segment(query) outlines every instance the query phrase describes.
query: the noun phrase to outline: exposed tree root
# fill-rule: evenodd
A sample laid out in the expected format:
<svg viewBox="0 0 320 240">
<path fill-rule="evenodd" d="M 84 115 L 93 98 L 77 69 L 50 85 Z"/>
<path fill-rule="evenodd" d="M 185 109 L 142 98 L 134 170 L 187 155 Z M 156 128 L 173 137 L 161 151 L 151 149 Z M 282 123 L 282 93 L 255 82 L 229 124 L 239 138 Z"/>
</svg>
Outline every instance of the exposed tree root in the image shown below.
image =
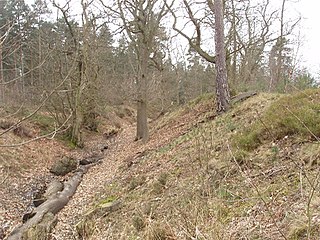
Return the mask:
<svg viewBox="0 0 320 240">
<path fill-rule="evenodd" d="M 30 218 L 26 220 L 26 222 L 15 229 L 11 232 L 7 239 L 10 240 L 15 240 L 26 239 L 30 240 L 37 239 L 48 239 L 48 234 L 56 222 L 55 214 L 59 212 L 68 202 L 69 200 L 75 193 L 77 188 L 81 181 L 83 176 L 94 163 L 87 165 L 80 165 L 78 169 L 70 179 L 63 184 L 63 189 L 60 193 L 59 188 L 55 188 L 55 190 L 50 193 L 46 201 L 36 208 L 29 214 Z"/>
</svg>

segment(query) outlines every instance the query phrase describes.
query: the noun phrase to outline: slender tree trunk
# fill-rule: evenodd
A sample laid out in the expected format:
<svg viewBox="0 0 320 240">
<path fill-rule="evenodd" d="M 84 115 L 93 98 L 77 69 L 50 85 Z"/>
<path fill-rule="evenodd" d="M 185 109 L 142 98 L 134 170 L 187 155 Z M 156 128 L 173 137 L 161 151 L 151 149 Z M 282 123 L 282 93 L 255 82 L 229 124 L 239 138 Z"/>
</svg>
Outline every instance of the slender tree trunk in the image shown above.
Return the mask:
<svg viewBox="0 0 320 240">
<path fill-rule="evenodd" d="M 147 120 L 147 66 L 149 57 L 148 50 L 147 46 L 145 44 L 141 44 L 140 52 L 141 50 L 139 61 L 138 79 L 137 81 L 138 89 L 137 97 L 138 95 L 137 102 L 137 134 L 136 138 L 137 140 L 141 139 L 145 142 L 148 141 L 149 135 Z"/>
<path fill-rule="evenodd" d="M 237 46 L 236 27 L 236 11 L 234 3 L 234 0 L 231 1 L 232 7 L 232 40 L 233 50 L 234 52 L 232 57 L 231 70 L 231 80 L 234 86 L 236 83 L 236 76 L 237 66 L 236 64 L 237 60 L 237 56 L 236 52 Z"/>
<path fill-rule="evenodd" d="M 280 25 L 279 48 L 277 60 L 277 82 L 281 82 L 281 78 L 283 78 L 284 84 L 284 90 L 283 88 L 284 92 L 286 88 L 286 81 L 283 75 L 282 70 L 283 61 L 282 57 L 284 45 L 284 36 L 283 38 L 284 32 L 284 13 L 286 0 L 283 0 L 282 3 L 280 21 Z"/>
<path fill-rule="evenodd" d="M 84 65 L 83 56 L 80 50 L 77 51 L 79 51 L 78 62 L 78 67 L 79 77 L 76 88 L 76 92 L 74 98 L 74 102 L 72 130 L 72 134 L 71 139 L 74 144 L 79 147 L 83 147 L 82 131 L 83 121 L 83 109 L 81 104 L 82 102 L 83 91 L 86 87 L 85 83 L 84 74 Z"/>
<path fill-rule="evenodd" d="M 217 112 L 219 113 L 227 111 L 229 108 L 230 97 L 228 84 L 227 79 L 226 59 L 226 55 L 224 43 L 224 39 L 223 6 L 223 0 L 214 0 L 215 20 L 215 42 L 216 62 L 215 67 L 216 65 L 216 90 Z"/>
<path fill-rule="evenodd" d="M 1 83 L 0 88 L 0 104 L 3 104 L 4 102 L 4 88 L 5 86 L 3 85 L 4 81 L 3 66 L 2 51 L 2 46 L 0 43 L 0 85 Z"/>
<path fill-rule="evenodd" d="M 82 130 L 83 115 L 81 107 L 79 102 L 81 101 L 81 95 L 80 90 L 77 90 L 77 92 L 75 98 L 75 106 L 73 116 L 72 129 L 72 133 L 71 140 L 75 145 L 79 147 L 83 147 Z"/>
<path fill-rule="evenodd" d="M 38 32 L 39 30 L 38 39 L 38 62 L 39 62 L 38 64 L 40 65 L 42 61 L 42 55 L 41 38 L 41 28 L 40 21 L 41 23 L 41 18 L 39 15 L 39 25 Z M 41 91 L 45 88 L 44 87 L 42 76 L 42 67 L 39 66 L 38 71 L 38 83 L 40 87 Z"/>
<path fill-rule="evenodd" d="M 20 63 L 21 67 L 19 72 L 21 84 L 21 93 L 24 100 L 25 94 L 25 77 L 24 73 L 25 71 L 24 60 L 24 56 L 23 47 L 21 43 L 20 50 Z"/>
</svg>

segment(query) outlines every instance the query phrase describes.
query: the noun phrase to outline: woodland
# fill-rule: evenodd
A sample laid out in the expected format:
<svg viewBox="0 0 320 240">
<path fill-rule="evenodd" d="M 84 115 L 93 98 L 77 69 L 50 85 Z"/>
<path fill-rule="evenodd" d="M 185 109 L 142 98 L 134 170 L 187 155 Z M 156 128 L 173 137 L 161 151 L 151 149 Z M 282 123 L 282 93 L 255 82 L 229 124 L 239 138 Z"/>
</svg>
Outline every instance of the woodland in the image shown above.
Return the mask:
<svg viewBox="0 0 320 240">
<path fill-rule="evenodd" d="M 204 0 L 34 0 L 0 0 L 0 190 L 4 193 L 0 200 L 0 239 L 276 239 L 316 239 L 320 231 L 320 216 L 316 210 L 320 203 L 318 160 L 320 153 L 320 94 L 317 80 L 300 62 L 298 49 L 302 43 L 296 34 L 302 16 L 286 16 L 291 0 L 281 0 L 276 7 L 271 0 Z"/>
</svg>

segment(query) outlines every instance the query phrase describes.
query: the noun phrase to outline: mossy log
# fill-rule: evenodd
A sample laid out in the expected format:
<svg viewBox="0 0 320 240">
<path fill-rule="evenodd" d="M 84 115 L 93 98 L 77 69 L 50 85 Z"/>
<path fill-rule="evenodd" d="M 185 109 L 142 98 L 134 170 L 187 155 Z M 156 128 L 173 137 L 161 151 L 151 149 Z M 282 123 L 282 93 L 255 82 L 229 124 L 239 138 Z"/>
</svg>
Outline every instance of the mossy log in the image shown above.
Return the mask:
<svg viewBox="0 0 320 240">
<path fill-rule="evenodd" d="M 27 239 L 31 240 L 36 239 L 48 239 L 48 234 L 56 221 L 54 215 L 60 211 L 68 202 L 69 200 L 74 194 L 84 175 L 92 165 L 87 165 L 83 166 L 81 165 L 74 174 L 68 181 L 64 182 L 63 190 L 60 193 L 59 188 L 56 188 L 56 192 L 51 192 L 50 195 L 46 201 L 36 208 L 33 211 L 30 215 L 31 216 L 26 222 L 15 229 L 11 232 L 7 239 L 10 240 L 20 240 Z"/>
</svg>

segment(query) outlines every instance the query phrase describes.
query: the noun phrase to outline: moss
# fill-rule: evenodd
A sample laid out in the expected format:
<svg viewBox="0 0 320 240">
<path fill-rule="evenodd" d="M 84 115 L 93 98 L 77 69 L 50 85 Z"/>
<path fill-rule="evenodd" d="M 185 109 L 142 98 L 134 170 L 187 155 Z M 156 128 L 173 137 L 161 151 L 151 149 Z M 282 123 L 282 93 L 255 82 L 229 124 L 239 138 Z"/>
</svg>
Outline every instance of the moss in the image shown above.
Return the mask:
<svg viewBox="0 0 320 240">
<path fill-rule="evenodd" d="M 287 136 L 297 135 L 306 139 L 314 139 L 320 137 L 320 90 L 316 89 L 317 90 L 312 89 L 297 93 L 289 96 L 285 96 L 274 102 L 264 113 L 259 120 L 257 120 L 247 129 L 235 135 L 234 140 L 234 144 L 240 148 L 248 151 L 253 150 L 262 144 L 264 140 L 276 140 L 281 139 Z"/>
<path fill-rule="evenodd" d="M 114 196 L 110 196 L 106 198 L 101 200 L 100 200 L 98 205 L 102 205 L 113 202 L 118 198 Z"/>
<path fill-rule="evenodd" d="M 38 113 L 37 113 L 33 115 L 30 120 L 39 126 L 43 132 L 43 133 L 47 133 L 54 130 L 54 123 L 55 121 L 53 117 L 51 116 Z"/>
<path fill-rule="evenodd" d="M 320 90 L 308 90 L 289 96 L 284 97 L 273 103 L 265 113 L 263 119 L 263 120 L 267 125 L 275 138 L 279 139 L 287 135 L 300 134 L 298 135 L 309 137 L 313 135 L 310 132 L 317 136 L 320 136 Z"/>
<path fill-rule="evenodd" d="M 74 171 L 77 167 L 78 163 L 75 159 L 67 157 L 63 157 L 63 158 L 55 162 L 50 169 L 50 172 L 58 176 L 63 176 L 69 173 L 70 172 Z"/>
<path fill-rule="evenodd" d="M 75 142 L 71 140 L 71 132 L 69 131 L 65 132 L 67 133 L 57 135 L 57 139 L 61 141 L 64 145 L 71 149 L 76 149 L 77 147 L 77 146 Z"/>
<path fill-rule="evenodd" d="M 259 145 L 260 147 L 261 142 L 260 138 L 261 134 L 261 130 L 259 129 L 248 129 L 241 133 L 236 135 L 234 138 L 234 141 L 239 148 L 246 151 L 250 151 L 256 149 Z"/>
</svg>

